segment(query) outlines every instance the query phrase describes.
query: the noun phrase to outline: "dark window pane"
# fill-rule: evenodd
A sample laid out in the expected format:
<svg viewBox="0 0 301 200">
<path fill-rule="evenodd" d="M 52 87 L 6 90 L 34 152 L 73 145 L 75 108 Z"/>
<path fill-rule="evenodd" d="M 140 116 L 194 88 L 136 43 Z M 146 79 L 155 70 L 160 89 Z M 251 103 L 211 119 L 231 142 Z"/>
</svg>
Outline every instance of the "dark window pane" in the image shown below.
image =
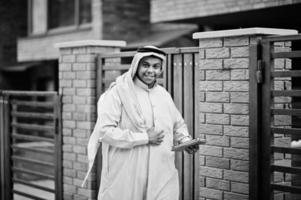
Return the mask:
<svg viewBox="0 0 301 200">
<path fill-rule="evenodd" d="M 82 24 L 91 22 L 91 0 L 79 0 L 79 12 L 80 14 L 79 19 L 79 23 Z"/>
<path fill-rule="evenodd" d="M 49 27 L 52 28 L 60 27 L 65 26 L 74 25 L 75 23 L 75 1 L 71 0 L 52 0 L 47 2 L 49 2 Z"/>
</svg>

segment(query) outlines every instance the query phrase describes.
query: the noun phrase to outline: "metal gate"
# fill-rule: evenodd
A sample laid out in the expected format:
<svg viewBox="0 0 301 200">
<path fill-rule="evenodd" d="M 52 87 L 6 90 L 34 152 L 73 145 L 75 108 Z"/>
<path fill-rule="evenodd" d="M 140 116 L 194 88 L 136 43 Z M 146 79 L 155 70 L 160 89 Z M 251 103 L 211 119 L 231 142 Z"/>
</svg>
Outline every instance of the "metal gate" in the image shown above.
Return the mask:
<svg viewBox="0 0 301 200">
<path fill-rule="evenodd" d="M 295 36 L 267 37 L 263 38 L 260 45 L 252 48 L 251 52 L 250 87 L 250 99 L 255 100 L 250 102 L 250 107 L 258 109 L 251 110 L 250 121 L 250 133 L 252 144 L 250 151 L 251 158 L 250 172 L 251 176 L 250 181 L 251 188 L 250 193 L 250 199 L 280 199 L 286 200 L 290 199 L 294 200 L 301 199 L 301 34 Z"/>
<path fill-rule="evenodd" d="M 163 74 L 158 80 L 159 84 L 163 85 L 171 94 L 177 107 L 182 114 L 187 124 L 190 133 L 193 138 L 198 137 L 198 101 L 198 85 L 199 80 L 198 61 L 198 47 L 187 47 L 185 48 L 169 48 L 163 49 L 167 54 L 166 67 Z M 98 59 L 97 74 L 97 85 L 98 97 L 106 89 L 115 78 L 129 69 L 132 58 L 136 52 L 132 51 L 131 52 L 127 52 L 104 54 L 99 55 Z M 198 174 L 199 163 L 198 154 L 193 155 L 189 155 L 182 153 L 176 153 L 176 166 L 178 170 L 180 179 L 180 200 L 195 200 L 199 199 L 199 172 Z M 98 165 L 101 166 L 101 157 L 98 160 Z M 100 178 L 100 171 L 97 171 L 97 178 Z M 100 166 L 96 169 L 101 169 Z"/>
<path fill-rule="evenodd" d="M 1 171 L 0 175 L 1 181 L 1 200 L 36 199 L 62 199 L 62 174 L 61 131 L 61 103 L 60 96 L 55 92 L 12 91 L 0 91 L 0 103 L 1 147 Z"/>
</svg>

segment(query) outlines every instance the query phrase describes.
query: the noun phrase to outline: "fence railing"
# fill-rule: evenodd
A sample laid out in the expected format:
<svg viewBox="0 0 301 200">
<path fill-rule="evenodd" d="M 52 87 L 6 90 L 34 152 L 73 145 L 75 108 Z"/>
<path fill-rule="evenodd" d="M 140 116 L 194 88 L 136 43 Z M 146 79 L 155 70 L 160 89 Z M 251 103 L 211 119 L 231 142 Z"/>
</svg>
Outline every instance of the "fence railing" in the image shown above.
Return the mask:
<svg viewBox="0 0 301 200">
<path fill-rule="evenodd" d="M 62 150 L 60 123 L 61 116 L 60 107 L 60 96 L 55 92 L 14 91 L 1 91 L 0 97 L 1 127 L 1 199 L 18 199 L 22 198 L 41 199 L 61 199 L 62 183 L 61 166 Z"/>
</svg>

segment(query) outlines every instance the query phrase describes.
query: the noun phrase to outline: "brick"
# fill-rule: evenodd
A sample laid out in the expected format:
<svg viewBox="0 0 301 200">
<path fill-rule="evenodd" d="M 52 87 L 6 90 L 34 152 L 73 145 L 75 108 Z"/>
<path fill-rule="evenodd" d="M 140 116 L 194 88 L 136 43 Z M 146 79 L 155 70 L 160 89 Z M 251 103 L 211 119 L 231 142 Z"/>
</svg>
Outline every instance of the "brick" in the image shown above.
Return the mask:
<svg viewBox="0 0 301 200">
<path fill-rule="evenodd" d="M 222 157 L 222 153 L 223 149 L 222 147 L 211 146 L 207 145 L 200 145 L 199 147 L 199 151 L 201 155 L 210 156 L 215 156 Z"/>
<path fill-rule="evenodd" d="M 235 69 L 231 70 L 231 80 L 249 80 L 249 70 L 245 69 Z"/>
<path fill-rule="evenodd" d="M 95 94 L 95 90 L 93 90 L 85 88 L 76 88 L 76 94 L 79 96 L 94 96 Z"/>
<path fill-rule="evenodd" d="M 84 144 L 81 145 L 85 145 L 85 146 L 81 146 L 77 145 L 73 146 L 73 152 L 79 154 L 86 154 L 87 152 L 87 150 L 86 145 Z"/>
<path fill-rule="evenodd" d="M 224 200 L 247 200 L 249 199 L 248 195 L 244 195 L 235 193 L 224 192 Z"/>
<path fill-rule="evenodd" d="M 71 168 L 72 170 L 73 166 L 73 162 L 68 160 L 63 160 L 63 167 L 66 168 Z"/>
<path fill-rule="evenodd" d="M 75 128 L 76 126 L 74 121 L 68 120 L 63 120 L 63 127 L 66 128 Z"/>
<path fill-rule="evenodd" d="M 94 123 L 88 122 L 82 121 L 84 122 L 79 121 L 78 123 L 77 121 L 76 127 L 82 129 L 90 130 L 94 127 Z"/>
<path fill-rule="evenodd" d="M 72 145 L 68 144 L 63 144 L 62 147 L 63 148 L 63 152 L 69 153 L 67 152 L 72 153 L 72 148 L 73 150 Z"/>
<path fill-rule="evenodd" d="M 77 112 L 73 114 L 73 119 L 77 121 L 85 121 L 86 119 L 86 114 L 81 112 Z"/>
<path fill-rule="evenodd" d="M 87 49 L 86 47 L 75 47 L 77 48 L 73 48 L 72 51 L 73 54 L 82 54 L 86 53 Z"/>
<path fill-rule="evenodd" d="M 74 165 L 74 169 L 76 170 L 87 171 L 88 169 L 88 164 L 87 163 L 75 162 Z"/>
<path fill-rule="evenodd" d="M 95 62 L 95 55 L 91 54 L 79 54 L 77 55 L 76 56 L 76 62 L 80 62 L 78 63 L 85 62 Z"/>
<path fill-rule="evenodd" d="M 199 47 L 201 48 L 216 47 L 222 47 L 223 42 L 222 39 L 218 38 L 213 38 L 215 39 L 209 39 L 199 40 Z"/>
<path fill-rule="evenodd" d="M 203 187 L 201 187 L 200 190 L 200 196 L 204 197 L 208 199 L 208 198 L 212 199 L 221 200 L 223 195 L 221 194 L 223 194 L 222 191 L 218 190 L 211 189 Z"/>
<path fill-rule="evenodd" d="M 86 87 L 89 88 L 96 88 L 96 80 L 86 80 Z"/>
<path fill-rule="evenodd" d="M 63 136 L 71 136 L 72 134 L 72 129 L 64 127 L 63 128 L 62 133 L 63 131 Z"/>
<path fill-rule="evenodd" d="M 72 81 L 70 80 L 64 80 L 64 79 L 59 82 L 60 87 L 65 87 L 63 88 L 68 87 L 70 87 L 68 88 L 72 87 Z"/>
<path fill-rule="evenodd" d="M 200 91 L 222 91 L 222 81 L 199 81 Z"/>
<path fill-rule="evenodd" d="M 248 69 L 249 67 L 249 59 L 245 58 L 238 58 L 234 59 L 224 59 L 224 68 L 227 69 Z"/>
<path fill-rule="evenodd" d="M 62 62 L 65 63 L 74 63 L 75 61 L 75 55 L 62 55 Z"/>
<path fill-rule="evenodd" d="M 230 160 L 226 158 L 217 157 L 207 156 L 206 157 L 206 161 L 205 159 L 206 166 L 211 167 L 225 169 L 230 169 Z"/>
<path fill-rule="evenodd" d="M 244 171 L 248 172 L 249 170 L 249 161 L 238 160 L 232 159 L 231 160 L 230 165 L 232 170 L 239 171 Z"/>
<path fill-rule="evenodd" d="M 249 106 L 246 104 L 231 103 L 229 104 L 225 104 L 223 105 L 224 109 L 224 113 L 235 114 L 248 114 L 249 112 Z"/>
<path fill-rule="evenodd" d="M 230 118 L 228 114 L 211 114 L 207 113 L 206 116 L 206 123 L 213 124 L 229 124 Z"/>
<path fill-rule="evenodd" d="M 199 105 L 199 110 L 200 112 L 221 113 L 222 111 L 222 104 L 218 103 L 205 103 L 201 102 Z"/>
<path fill-rule="evenodd" d="M 86 102 L 86 97 L 80 96 L 73 96 L 73 103 L 76 104 L 85 104 Z"/>
<path fill-rule="evenodd" d="M 88 71 L 82 72 L 82 71 L 80 72 L 76 72 L 76 78 L 80 80 L 82 79 L 87 80 L 91 80 L 96 79 L 96 72 L 92 71 Z"/>
<path fill-rule="evenodd" d="M 62 94 L 65 95 L 74 95 L 75 93 L 75 89 L 73 88 L 63 88 Z"/>
<path fill-rule="evenodd" d="M 223 172 L 223 170 L 221 169 L 214 168 L 210 167 L 200 166 L 199 171 L 200 171 L 200 175 L 203 176 L 215 178 L 222 178 Z"/>
<path fill-rule="evenodd" d="M 231 182 L 231 191 L 236 193 L 245 194 L 249 194 L 249 184 L 240 183 L 236 182 Z"/>
<path fill-rule="evenodd" d="M 73 80 L 73 87 L 81 88 L 81 87 L 85 88 L 87 85 L 85 80 L 81 80 L 75 79 L 77 80 Z"/>
<path fill-rule="evenodd" d="M 82 155 L 78 154 L 77 157 L 77 161 L 84 163 L 87 163 L 88 161 L 88 159 L 86 155 Z"/>
<path fill-rule="evenodd" d="M 221 59 L 207 59 L 203 60 L 200 60 L 199 63 L 199 67 L 201 70 L 204 69 L 212 70 L 213 69 L 222 69 L 223 67 L 223 60 Z"/>
<path fill-rule="evenodd" d="M 231 147 L 239 148 L 243 148 L 248 149 L 249 147 L 249 138 L 233 137 L 231 137 Z"/>
<path fill-rule="evenodd" d="M 248 183 L 249 177 L 249 173 L 247 172 L 234 171 L 230 170 L 224 170 L 224 178 L 225 180 L 236 181 L 246 183 Z"/>
<path fill-rule="evenodd" d="M 210 145 L 217 146 L 229 147 L 230 141 L 228 136 L 222 136 L 210 135 L 206 135 L 206 144 Z"/>
<path fill-rule="evenodd" d="M 225 180 L 212 178 L 206 177 L 206 187 L 209 188 L 220 190 L 222 190 L 229 191 L 230 189 L 230 182 Z"/>
<path fill-rule="evenodd" d="M 62 107 L 63 112 L 71 112 L 75 111 L 75 105 L 73 104 L 63 104 L 63 109 Z"/>
<path fill-rule="evenodd" d="M 96 64 L 94 63 L 85 63 L 86 69 L 88 71 L 96 71 Z"/>
<path fill-rule="evenodd" d="M 229 48 L 214 48 L 210 49 L 207 49 L 205 50 L 205 54 L 206 58 L 229 58 L 230 54 Z"/>
<path fill-rule="evenodd" d="M 71 105 L 72 101 L 72 96 L 70 95 L 71 96 L 67 95 L 63 95 L 62 98 L 62 103 L 65 104 L 65 103 L 69 104 L 70 103 Z"/>
<path fill-rule="evenodd" d="M 71 120 L 72 118 L 72 113 L 70 112 L 63 112 L 62 115 L 62 119 L 65 120 Z"/>
<path fill-rule="evenodd" d="M 230 73 L 229 71 L 217 70 L 206 70 L 206 80 L 230 80 Z"/>
<path fill-rule="evenodd" d="M 63 187 L 64 191 L 68 192 L 69 193 L 76 193 L 76 186 L 67 184 L 63 184 Z"/>
<path fill-rule="evenodd" d="M 249 93 L 247 92 L 230 92 L 230 101 L 234 103 L 248 103 L 249 101 Z"/>
<path fill-rule="evenodd" d="M 63 176 L 66 177 L 64 176 L 69 177 L 71 177 L 72 178 L 76 176 L 76 171 L 73 169 L 63 168 Z"/>
<path fill-rule="evenodd" d="M 63 183 L 66 184 L 73 185 L 73 178 L 67 177 L 63 177 Z"/>
<path fill-rule="evenodd" d="M 83 146 L 84 146 L 85 149 L 88 143 L 89 138 L 76 138 L 76 144 Z"/>
<path fill-rule="evenodd" d="M 243 36 L 241 37 L 232 37 L 224 38 L 224 46 L 245 46 L 249 45 L 249 37 Z"/>
<path fill-rule="evenodd" d="M 209 102 L 229 102 L 229 101 L 230 97 L 229 99 L 230 94 L 227 92 L 206 92 L 206 101 Z"/>
<path fill-rule="evenodd" d="M 72 64 L 70 63 L 61 63 L 59 66 L 59 71 L 71 71 L 72 69 Z"/>
<path fill-rule="evenodd" d="M 239 57 L 249 57 L 249 47 L 234 47 L 232 48 L 231 49 L 231 56 L 232 58 Z"/>
<path fill-rule="evenodd" d="M 231 125 L 247 125 L 245 126 L 249 125 L 249 116 L 247 115 L 231 115 Z"/>
<path fill-rule="evenodd" d="M 247 81 L 225 81 L 223 82 L 224 90 L 225 91 L 234 91 L 238 92 L 238 91 L 242 92 L 250 90 L 249 89 L 249 82 Z"/>
<path fill-rule="evenodd" d="M 205 164 L 205 156 L 199 156 L 199 162 L 200 166 L 204 166 Z"/>
<path fill-rule="evenodd" d="M 220 135 L 224 134 L 223 133 L 223 126 L 221 125 L 204 124 L 200 124 L 200 126 L 199 133 L 202 134 Z"/>
<path fill-rule="evenodd" d="M 94 111 L 96 111 L 96 106 L 94 105 L 76 105 L 76 110 L 79 112 L 83 112 L 88 113 Z"/>
<path fill-rule="evenodd" d="M 246 149 L 229 148 L 224 148 L 224 157 L 227 158 L 243 160 L 249 160 L 249 151 Z"/>
<path fill-rule="evenodd" d="M 78 129 L 78 128 L 73 131 L 73 136 L 77 138 L 88 138 L 90 135 L 90 131 L 89 131 L 85 129 Z"/>
<path fill-rule="evenodd" d="M 84 63 L 74 63 L 72 66 L 73 71 L 85 71 L 86 69 L 86 64 Z"/>
<path fill-rule="evenodd" d="M 247 137 L 249 137 L 249 129 L 248 127 L 236 126 L 224 126 L 224 135 L 229 136 Z"/>
<path fill-rule="evenodd" d="M 64 144 L 75 144 L 76 142 L 75 143 L 75 138 L 73 137 L 69 137 L 65 136 L 64 138 L 63 136 L 63 140 Z"/>
</svg>

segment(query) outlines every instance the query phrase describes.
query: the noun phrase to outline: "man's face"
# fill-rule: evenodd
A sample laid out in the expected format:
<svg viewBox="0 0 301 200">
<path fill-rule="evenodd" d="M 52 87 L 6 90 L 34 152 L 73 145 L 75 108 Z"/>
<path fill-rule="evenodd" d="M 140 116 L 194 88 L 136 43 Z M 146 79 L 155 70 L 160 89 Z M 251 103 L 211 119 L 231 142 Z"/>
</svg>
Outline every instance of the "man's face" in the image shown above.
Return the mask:
<svg viewBox="0 0 301 200">
<path fill-rule="evenodd" d="M 137 75 L 139 79 L 143 82 L 148 85 L 152 85 L 154 83 L 158 76 L 160 76 L 162 69 L 162 60 L 158 58 L 154 57 L 145 57 L 140 60 L 137 71 Z"/>
</svg>

